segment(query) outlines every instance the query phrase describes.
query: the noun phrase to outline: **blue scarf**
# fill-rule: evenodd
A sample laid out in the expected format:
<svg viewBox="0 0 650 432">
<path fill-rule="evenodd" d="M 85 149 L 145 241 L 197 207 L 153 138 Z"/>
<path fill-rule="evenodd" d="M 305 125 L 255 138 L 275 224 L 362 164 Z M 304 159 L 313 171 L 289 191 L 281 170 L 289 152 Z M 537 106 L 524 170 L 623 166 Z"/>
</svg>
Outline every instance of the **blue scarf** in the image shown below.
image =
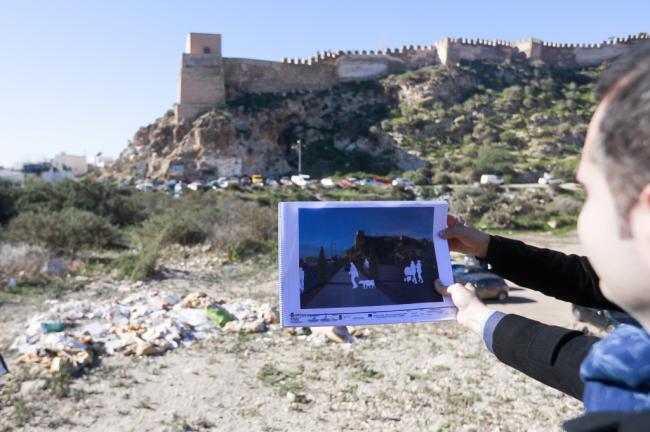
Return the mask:
<svg viewBox="0 0 650 432">
<path fill-rule="evenodd" d="M 581 366 L 580 375 L 585 384 L 583 400 L 586 412 L 611 411 L 638 411 L 650 408 L 650 335 L 644 329 L 631 325 L 621 324 L 611 333 L 593 346 Z"/>
</svg>

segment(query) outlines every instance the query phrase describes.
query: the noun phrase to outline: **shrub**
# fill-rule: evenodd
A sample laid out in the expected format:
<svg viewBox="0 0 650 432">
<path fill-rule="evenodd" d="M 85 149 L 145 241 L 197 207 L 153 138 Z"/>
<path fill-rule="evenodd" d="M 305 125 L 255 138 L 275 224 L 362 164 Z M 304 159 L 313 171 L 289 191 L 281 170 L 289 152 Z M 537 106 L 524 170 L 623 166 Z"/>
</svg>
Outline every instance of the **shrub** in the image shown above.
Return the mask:
<svg viewBox="0 0 650 432">
<path fill-rule="evenodd" d="M 210 237 L 211 244 L 226 253 L 230 261 L 238 261 L 260 253 L 267 253 L 275 250 L 277 239 L 277 213 L 275 207 L 262 207 L 254 203 L 233 199 L 228 199 L 221 202 L 219 208 L 219 221 L 212 226 Z"/>
<path fill-rule="evenodd" d="M 87 211 L 103 217 L 113 224 L 120 225 L 128 225 L 137 223 L 145 219 L 147 215 L 143 208 L 142 203 L 148 201 L 142 197 L 143 194 L 136 191 L 118 190 L 114 185 L 106 185 L 88 180 L 76 181 L 68 180 L 55 184 L 37 180 L 27 181 L 24 187 L 16 195 L 15 203 L 16 211 L 21 212 L 58 211 L 68 208 L 74 208 Z"/>
<path fill-rule="evenodd" d="M 30 279 L 36 277 L 48 261 L 50 257 L 50 253 L 46 250 L 40 247 L 23 244 L 2 244 L 0 247 L 0 284 L 5 284 L 9 278 Z"/>
<path fill-rule="evenodd" d="M 8 240 L 15 242 L 24 242 L 29 244 L 42 246 L 56 253 L 75 254 L 82 249 L 106 247 L 115 243 L 119 238 L 116 228 L 104 218 L 89 212 L 72 208 L 68 208 L 60 211 L 33 211 L 21 213 L 10 222 L 8 229 Z"/>
<path fill-rule="evenodd" d="M 154 275 L 157 268 L 157 263 L 160 256 L 160 252 L 161 244 L 164 233 L 152 239 L 141 239 L 139 251 L 137 254 L 130 253 L 122 256 L 116 260 L 115 266 L 119 269 L 118 277 L 123 279 L 127 278 L 134 281 L 147 279 Z"/>
<path fill-rule="evenodd" d="M 7 223 L 11 218 L 15 216 L 17 212 L 15 204 L 18 192 L 18 187 L 11 182 L 0 180 L 0 225 Z"/>
<path fill-rule="evenodd" d="M 514 158 L 509 151 L 502 147 L 498 146 L 483 146 L 479 149 L 477 159 L 474 161 L 473 172 L 474 179 L 478 179 L 483 174 L 497 174 L 501 175 L 513 173 L 512 165 L 514 162 Z"/>
<path fill-rule="evenodd" d="M 188 246 L 203 243 L 211 232 L 212 226 L 218 218 L 217 212 L 209 207 L 201 207 L 200 205 L 183 203 L 183 206 L 178 205 L 151 217 L 144 222 L 138 232 L 139 237 L 146 239 L 152 239 L 162 236 L 160 240 L 160 246 L 164 247 L 171 244 L 178 244 Z"/>
</svg>

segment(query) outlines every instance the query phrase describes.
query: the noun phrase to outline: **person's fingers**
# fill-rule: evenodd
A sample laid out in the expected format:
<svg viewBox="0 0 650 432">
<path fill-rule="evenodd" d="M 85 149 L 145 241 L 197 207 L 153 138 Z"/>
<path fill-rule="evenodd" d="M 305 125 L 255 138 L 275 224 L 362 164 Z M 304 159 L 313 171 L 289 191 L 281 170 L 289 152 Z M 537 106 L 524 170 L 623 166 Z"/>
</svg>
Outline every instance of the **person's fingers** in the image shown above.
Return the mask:
<svg viewBox="0 0 650 432">
<path fill-rule="evenodd" d="M 448 214 L 447 217 L 447 227 L 452 227 L 456 226 L 459 222 L 459 218 L 456 216 L 452 214 Z"/>
<path fill-rule="evenodd" d="M 441 295 L 444 296 L 450 296 L 450 294 L 447 289 L 447 286 L 443 285 L 440 281 L 439 279 L 436 279 L 434 283 L 435 290 Z"/>
<path fill-rule="evenodd" d="M 476 289 L 475 285 L 471 283 L 468 283 L 463 286 L 467 289 L 475 296 L 477 295 L 476 293 Z"/>
<path fill-rule="evenodd" d="M 467 231 L 467 227 L 463 226 L 453 226 L 455 227 L 448 228 L 439 232 L 439 236 L 444 239 L 448 239 L 457 238 L 466 233 Z"/>
</svg>

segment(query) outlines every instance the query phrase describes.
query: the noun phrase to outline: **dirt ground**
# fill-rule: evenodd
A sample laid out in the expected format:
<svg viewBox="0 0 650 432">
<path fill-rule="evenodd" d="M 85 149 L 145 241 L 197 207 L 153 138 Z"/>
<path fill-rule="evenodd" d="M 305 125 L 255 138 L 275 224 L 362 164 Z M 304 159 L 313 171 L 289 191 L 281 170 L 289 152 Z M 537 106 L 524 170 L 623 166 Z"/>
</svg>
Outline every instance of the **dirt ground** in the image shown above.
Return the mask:
<svg viewBox="0 0 650 432">
<path fill-rule="evenodd" d="M 500 363 L 485 348 L 479 337 L 452 323 L 373 326 L 351 343 L 333 343 L 314 336 L 291 335 L 274 326 L 265 333 L 247 334 L 216 333 L 214 337 L 155 357 L 107 356 L 81 377 L 39 377 L 32 368 L 16 365 L 17 354 L 8 350 L 12 340 L 23 331 L 27 319 L 47 306 L 44 299 L 13 296 L 0 303 L 0 349 L 14 374 L 0 378 L 0 431 L 25 430 L 181 431 L 206 430 L 284 431 L 334 430 L 549 431 L 560 430 L 561 421 L 582 414 L 582 403 L 549 388 Z M 130 287 L 132 291 L 158 289 L 183 294 L 198 291 L 234 299 L 252 298 L 277 305 L 277 275 L 272 262 L 222 266 L 214 256 L 197 251 L 185 259 L 166 262 L 165 278 Z M 559 325 L 571 325 L 570 305 L 521 289 L 515 289 L 508 304 L 489 303 L 496 308 Z M 126 296 L 111 280 L 68 294 L 64 298 L 107 299 Z M 569 252 L 581 252 L 574 234 L 559 236 L 518 236 L 528 242 Z"/>
</svg>

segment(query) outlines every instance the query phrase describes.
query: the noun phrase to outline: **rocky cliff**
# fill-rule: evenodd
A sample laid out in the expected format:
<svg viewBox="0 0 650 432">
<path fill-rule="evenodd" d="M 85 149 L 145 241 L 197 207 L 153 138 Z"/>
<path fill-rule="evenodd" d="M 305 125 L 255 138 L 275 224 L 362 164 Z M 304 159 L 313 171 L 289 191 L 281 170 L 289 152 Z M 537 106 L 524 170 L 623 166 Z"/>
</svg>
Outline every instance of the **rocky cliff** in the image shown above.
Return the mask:
<svg viewBox="0 0 650 432">
<path fill-rule="evenodd" d="M 123 151 L 110 174 L 118 179 L 183 177 L 188 179 L 245 174 L 281 175 L 295 172 L 297 167 L 296 141 L 301 139 L 303 146 L 303 171 L 318 176 L 362 171 L 380 174 L 411 170 L 428 166 L 448 176 L 447 181 L 461 181 L 475 175 L 481 161 L 489 163 L 492 149 L 504 161 L 493 170 L 512 175 L 567 166 L 573 169 L 589 116 L 593 110 L 592 83 L 601 69 L 578 71 L 513 60 L 505 63 L 474 62 L 453 66 L 435 65 L 373 81 L 345 83 L 320 92 L 305 91 L 286 94 L 247 94 L 200 116 L 191 123 L 176 125 L 171 111 L 153 123 L 138 130 L 129 146 Z"/>
</svg>

